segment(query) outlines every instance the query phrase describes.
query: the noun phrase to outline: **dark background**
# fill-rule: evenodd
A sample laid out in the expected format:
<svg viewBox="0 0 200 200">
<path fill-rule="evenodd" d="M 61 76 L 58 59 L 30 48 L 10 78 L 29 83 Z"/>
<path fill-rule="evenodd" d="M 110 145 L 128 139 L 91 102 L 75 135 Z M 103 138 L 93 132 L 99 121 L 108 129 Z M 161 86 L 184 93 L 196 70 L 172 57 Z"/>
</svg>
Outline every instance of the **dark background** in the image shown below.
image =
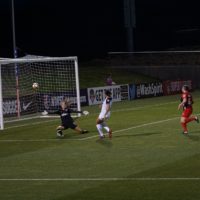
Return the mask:
<svg viewBox="0 0 200 200">
<path fill-rule="evenodd" d="M 110 51 L 127 51 L 126 42 L 126 30 L 124 26 L 123 0 L 84 0 L 86 1 L 76 0 L 71 1 L 65 0 L 15 0 L 16 39 L 17 43 L 17 47 L 21 50 L 21 54 L 25 53 L 38 55 L 55 56 L 79 56 L 86 59 L 93 57 L 101 57 L 106 55 Z M 200 44 L 200 15 L 198 1 L 162 0 L 136 0 L 136 28 L 134 31 L 134 42 L 136 51 L 182 49 L 180 50 L 196 49 Z M 0 57 L 12 57 L 11 3 L 11 0 L 0 0 Z"/>
</svg>

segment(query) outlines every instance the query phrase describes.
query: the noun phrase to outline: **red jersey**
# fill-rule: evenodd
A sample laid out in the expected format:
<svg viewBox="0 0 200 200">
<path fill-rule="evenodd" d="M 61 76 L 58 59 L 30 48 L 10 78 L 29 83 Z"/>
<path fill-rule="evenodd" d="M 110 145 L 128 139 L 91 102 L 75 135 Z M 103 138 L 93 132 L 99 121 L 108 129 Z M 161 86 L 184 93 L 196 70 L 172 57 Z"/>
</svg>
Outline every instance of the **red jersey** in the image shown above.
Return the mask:
<svg viewBox="0 0 200 200">
<path fill-rule="evenodd" d="M 182 103 L 183 99 L 186 99 L 186 101 L 183 106 L 183 109 L 190 108 L 192 108 L 193 100 L 192 95 L 188 92 L 184 92 L 186 93 L 182 93 L 181 100 Z"/>
</svg>

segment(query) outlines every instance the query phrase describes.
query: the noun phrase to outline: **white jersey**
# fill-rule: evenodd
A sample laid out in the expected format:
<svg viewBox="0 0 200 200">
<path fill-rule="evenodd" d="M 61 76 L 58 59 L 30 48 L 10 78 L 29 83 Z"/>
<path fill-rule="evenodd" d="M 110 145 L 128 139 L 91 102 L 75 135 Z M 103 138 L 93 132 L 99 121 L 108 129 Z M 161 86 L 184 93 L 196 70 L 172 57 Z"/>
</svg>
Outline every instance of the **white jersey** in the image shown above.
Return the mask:
<svg viewBox="0 0 200 200">
<path fill-rule="evenodd" d="M 103 119 L 104 117 L 109 118 L 110 116 L 110 110 L 106 115 L 107 109 L 107 107 L 108 103 L 111 109 L 112 104 L 112 98 L 110 97 L 106 97 L 104 101 L 103 102 L 100 114 L 99 115 L 99 119 Z"/>
</svg>

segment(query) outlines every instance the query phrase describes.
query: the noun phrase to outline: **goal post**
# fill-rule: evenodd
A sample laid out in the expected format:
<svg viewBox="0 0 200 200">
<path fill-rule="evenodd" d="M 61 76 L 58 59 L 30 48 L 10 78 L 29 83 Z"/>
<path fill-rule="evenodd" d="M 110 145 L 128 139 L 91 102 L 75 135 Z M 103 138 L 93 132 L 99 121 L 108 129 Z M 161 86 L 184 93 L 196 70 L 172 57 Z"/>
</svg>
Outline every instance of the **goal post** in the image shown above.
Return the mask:
<svg viewBox="0 0 200 200">
<path fill-rule="evenodd" d="M 79 77 L 78 63 L 78 59 L 76 57 L 75 66 L 75 70 L 76 84 L 76 89 L 77 87 L 76 91 L 77 103 L 78 101 L 77 106 L 77 110 L 81 111 L 79 110 L 81 110 L 80 97 L 80 92 Z"/>
<path fill-rule="evenodd" d="M 81 110 L 80 99 L 79 74 L 78 67 L 78 57 L 37 57 L 35 58 L 27 58 L 5 59 L 0 59 L 0 129 L 4 129 L 4 122 L 9 121 L 19 120 L 26 119 L 35 118 L 39 117 L 41 112 L 45 110 L 49 110 L 53 111 L 59 109 L 60 101 L 67 99 L 70 103 L 70 107 L 76 110 Z M 33 83 L 38 83 L 38 88 L 34 89 L 32 88 Z M 17 77 L 17 83 L 16 80 L 16 75 Z"/>
</svg>

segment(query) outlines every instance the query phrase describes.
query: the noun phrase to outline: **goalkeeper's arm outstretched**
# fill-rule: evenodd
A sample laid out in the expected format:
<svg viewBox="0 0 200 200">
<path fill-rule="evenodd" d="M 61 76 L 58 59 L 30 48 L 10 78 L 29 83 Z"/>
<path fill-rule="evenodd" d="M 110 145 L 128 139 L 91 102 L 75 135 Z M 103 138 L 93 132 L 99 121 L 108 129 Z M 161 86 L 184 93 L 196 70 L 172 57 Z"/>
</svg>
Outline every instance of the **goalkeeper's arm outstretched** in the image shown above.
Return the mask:
<svg viewBox="0 0 200 200">
<path fill-rule="evenodd" d="M 80 113 L 85 115 L 90 114 L 86 111 L 76 111 L 69 108 L 69 102 L 65 100 L 62 100 L 60 104 L 60 109 L 56 111 L 50 112 L 52 111 L 46 112 L 48 111 L 45 111 L 41 114 L 45 115 L 50 114 L 57 114 L 59 115 L 61 120 L 61 124 L 56 128 L 57 132 L 58 133 L 56 133 L 58 137 L 64 137 L 63 132 L 63 130 L 70 128 L 74 130 L 79 133 L 83 134 L 89 132 L 86 130 L 82 129 L 75 123 L 73 118 L 71 117 L 71 113 Z"/>
</svg>

